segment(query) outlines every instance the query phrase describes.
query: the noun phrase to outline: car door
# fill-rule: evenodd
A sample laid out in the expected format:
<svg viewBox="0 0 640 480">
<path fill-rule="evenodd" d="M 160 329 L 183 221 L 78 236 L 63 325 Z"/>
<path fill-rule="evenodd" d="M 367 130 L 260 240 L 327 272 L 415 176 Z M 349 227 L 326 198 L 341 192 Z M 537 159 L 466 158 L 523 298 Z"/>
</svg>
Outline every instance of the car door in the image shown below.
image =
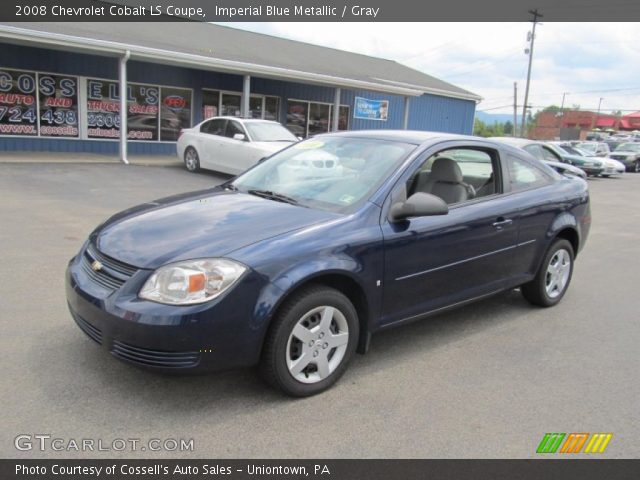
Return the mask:
<svg viewBox="0 0 640 480">
<path fill-rule="evenodd" d="M 234 174 L 238 174 L 243 172 L 255 163 L 251 161 L 251 152 L 249 138 L 246 131 L 240 122 L 235 120 L 229 119 L 226 126 L 224 134 L 221 138 L 220 161 L 224 167 L 224 171 Z M 244 140 L 232 138 L 237 134 L 244 135 Z"/>
<path fill-rule="evenodd" d="M 385 205 L 381 225 L 384 241 L 384 285 L 382 325 L 395 323 L 438 309 L 497 291 L 503 288 L 514 271 L 514 251 L 517 241 L 517 226 L 514 217 L 517 212 L 504 194 L 502 166 L 498 149 L 471 147 L 472 152 L 482 152 L 487 156 L 493 188 L 487 189 L 488 181 L 477 191 L 481 193 L 466 200 L 449 205 L 449 214 L 440 216 L 415 217 L 399 223 L 390 222 L 386 215 L 390 204 L 405 196 L 414 193 L 416 186 L 414 178 L 433 173 L 423 168 L 435 154 L 439 158 L 454 149 L 469 148 L 467 144 L 454 144 L 449 148 L 426 152 L 426 158 L 399 183 Z"/>
<path fill-rule="evenodd" d="M 197 139 L 195 147 L 200 157 L 200 163 L 203 169 L 219 170 L 221 166 L 219 160 L 219 152 L 221 148 L 221 140 L 225 130 L 227 120 L 222 118 L 214 118 L 202 124 L 199 131 L 196 135 Z"/>
</svg>

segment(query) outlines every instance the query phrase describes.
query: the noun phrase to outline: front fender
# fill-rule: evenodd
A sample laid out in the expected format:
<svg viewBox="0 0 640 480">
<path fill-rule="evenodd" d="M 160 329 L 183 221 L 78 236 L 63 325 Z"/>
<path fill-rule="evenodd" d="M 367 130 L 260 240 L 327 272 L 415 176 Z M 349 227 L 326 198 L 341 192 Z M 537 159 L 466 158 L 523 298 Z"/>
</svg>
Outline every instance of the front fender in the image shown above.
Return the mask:
<svg viewBox="0 0 640 480">
<path fill-rule="evenodd" d="M 375 275 L 369 275 L 362 264 L 345 254 L 337 254 L 333 255 L 325 255 L 315 259 L 297 263 L 279 273 L 277 277 L 273 278 L 267 287 L 263 289 L 256 303 L 253 315 L 253 323 L 261 329 L 265 334 L 279 307 L 292 293 L 302 286 L 329 276 L 340 276 L 349 280 L 362 291 L 367 311 L 365 316 L 361 318 L 361 324 L 363 337 L 374 329 L 375 319 L 379 315 L 382 298 L 382 289 L 376 283 Z M 364 315 L 364 312 L 358 311 L 358 315 Z"/>
</svg>

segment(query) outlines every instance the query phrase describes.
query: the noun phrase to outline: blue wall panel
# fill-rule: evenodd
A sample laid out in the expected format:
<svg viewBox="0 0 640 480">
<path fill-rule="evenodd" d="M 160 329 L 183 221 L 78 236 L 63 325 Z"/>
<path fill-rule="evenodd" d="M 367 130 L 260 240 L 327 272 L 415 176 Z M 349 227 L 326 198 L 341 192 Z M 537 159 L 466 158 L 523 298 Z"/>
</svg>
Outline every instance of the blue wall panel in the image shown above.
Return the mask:
<svg viewBox="0 0 640 480">
<path fill-rule="evenodd" d="M 4 44 L 0 44 L 2 51 L 0 67 L 22 69 L 117 80 L 118 75 L 118 62 L 115 58 Z M 128 77 L 131 82 L 181 87 L 193 89 L 192 118 L 194 125 L 202 120 L 202 88 L 242 92 L 243 80 L 242 75 L 236 75 L 156 64 L 131 60 L 128 64 Z M 424 95 L 410 99 L 409 129 L 472 134 L 475 110 L 475 102 L 431 95 Z M 404 108 L 404 97 L 367 91 L 342 89 L 340 103 L 350 107 L 349 129 L 399 129 L 403 128 Z M 0 151 L 23 151 L 86 152 L 100 154 L 118 154 L 118 141 L 0 137 Z M 286 124 L 287 99 L 297 99 L 333 104 L 335 88 L 261 78 L 251 78 L 251 93 L 280 96 L 280 120 Z M 389 101 L 388 121 L 353 119 L 355 96 Z M 130 154 L 175 154 L 175 145 L 170 143 L 129 141 L 128 146 Z"/>
<path fill-rule="evenodd" d="M 471 101 L 438 96 L 426 94 L 420 97 L 412 97 L 410 101 L 409 116 L 409 129 L 422 130 L 428 130 L 452 133 L 470 134 L 472 133 L 475 110 L 475 102 Z"/>
</svg>

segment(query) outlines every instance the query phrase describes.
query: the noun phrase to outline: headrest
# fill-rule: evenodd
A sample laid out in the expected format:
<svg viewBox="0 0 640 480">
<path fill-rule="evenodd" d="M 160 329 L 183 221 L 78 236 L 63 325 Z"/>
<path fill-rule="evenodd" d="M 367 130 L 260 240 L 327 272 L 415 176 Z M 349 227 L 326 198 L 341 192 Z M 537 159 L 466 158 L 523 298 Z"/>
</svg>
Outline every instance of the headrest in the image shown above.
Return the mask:
<svg viewBox="0 0 640 480">
<path fill-rule="evenodd" d="M 436 181 L 441 181 L 453 183 L 463 183 L 463 176 L 460 168 L 455 160 L 445 157 L 437 157 L 434 162 L 431 169 L 430 178 Z"/>
</svg>

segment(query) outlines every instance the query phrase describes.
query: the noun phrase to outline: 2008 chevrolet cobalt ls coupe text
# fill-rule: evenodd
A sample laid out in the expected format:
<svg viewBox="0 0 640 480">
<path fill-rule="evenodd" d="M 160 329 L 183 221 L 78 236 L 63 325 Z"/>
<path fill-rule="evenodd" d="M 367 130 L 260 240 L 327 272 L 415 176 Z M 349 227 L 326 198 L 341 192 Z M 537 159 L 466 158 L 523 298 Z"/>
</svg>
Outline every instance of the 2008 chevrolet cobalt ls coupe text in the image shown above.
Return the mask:
<svg viewBox="0 0 640 480">
<path fill-rule="evenodd" d="M 100 225 L 70 262 L 67 273 L 67 298 L 71 312 L 80 329 L 118 358 L 136 365 L 168 371 L 201 371 L 258 364 L 267 381 L 294 396 L 306 396 L 325 390 L 341 376 L 355 351 L 365 352 L 374 332 L 519 286 L 527 300 L 536 305 L 551 306 L 561 301 L 570 283 L 575 257 L 586 241 L 591 221 L 587 183 L 578 178 L 563 177 L 522 150 L 478 138 L 433 133 L 379 131 L 320 135 L 289 147 L 221 186 L 151 202 L 119 213 Z"/>
</svg>

